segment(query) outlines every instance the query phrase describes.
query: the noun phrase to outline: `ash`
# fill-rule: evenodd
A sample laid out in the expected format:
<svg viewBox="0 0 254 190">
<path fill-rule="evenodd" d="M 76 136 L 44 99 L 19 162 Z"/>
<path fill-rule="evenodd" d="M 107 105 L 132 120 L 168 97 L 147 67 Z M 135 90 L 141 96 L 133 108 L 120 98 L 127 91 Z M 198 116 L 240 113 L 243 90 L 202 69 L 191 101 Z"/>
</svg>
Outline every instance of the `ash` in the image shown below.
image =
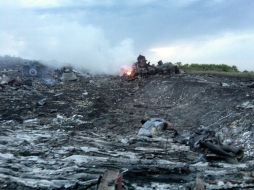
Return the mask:
<svg viewBox="0 0 254 190">
<path fill-rule="evenodd" d="M 254 149 L 253 145 L 254 119 L 254 91 L 252 87 L 253 80 L 221 77 L 222 76 L 181 74 L 175 75 L 154 75 L 129 81 L 117 76 L 97 76 L 76 74 L 75 80 L 60 80 L 56 77 L 19 76 L 19 80 L 6 79 L 7 74 L 5 69 L 5 78 L 1 78 L 0 93 L 0 189 L 6 190 L 17 189 L 21 190 L 40 189 L 98 189 L 99 177 L 109 170 L 118 170 L 123 177 L 125 189 L 192 189 L 202 185 L 209 189 L 249 189 L 254 188 Z M 205 159 L 203 153 L 192 148 L 189 144 L 183 142 L 194 136 L 197 129 L 207 129 L 212 130 L 223 137 L 224 142 L 234 147 L 240 146 L 244 148 L 244 156 L 242 160 L 236 163 L 229 163 L 223 160 L 209 161 Z M 147 138 L 136 136 L 141 126 L 140 120 L 152 117 L 163 118 L 173 123 L 179 134 L 177 138 L 172 132 L 166 132 L 156 137 Z M 51 81 L 50 85 L 42 81 Z"/>
</svg>

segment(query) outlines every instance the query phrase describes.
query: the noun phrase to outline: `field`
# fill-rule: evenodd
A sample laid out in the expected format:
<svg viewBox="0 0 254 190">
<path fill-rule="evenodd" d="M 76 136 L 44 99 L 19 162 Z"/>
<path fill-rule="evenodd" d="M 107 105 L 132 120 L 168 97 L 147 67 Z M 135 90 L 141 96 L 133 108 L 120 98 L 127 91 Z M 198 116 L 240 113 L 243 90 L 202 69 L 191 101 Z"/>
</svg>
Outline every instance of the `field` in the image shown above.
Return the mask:
<svg viewBox="0 0 254 190">
<path fill-rule="evenodd" d="M 156 75 L 129 81 L 116 76 L 80 76 L 78 81 L 61 83 L 51 86 L 47 86 L 36 80 L 32 81 L 32 86 L 25 85 L 17 86 L 5 86 L 1 91 L 0 106 L 1 113 L 0 128 L 0 189 L 18 189 L 22 190 L 39 189 L 85 189 L 89 187 L 107 170 L 116 169 L 129 171 L 124 174 L 126 186 L 130 189 L 185 189 L 194 185 L 197 176 L 201 176 L 206 186 L 211 189 L 239 187 L 253 187 L 252 174 L 254 166 L 253 158 L 254 154 L 253 139 L 254 131 L 253 124 L 254 102 L 253 79 L 242 78 L 208 74 L 182 74 L 173 76 L 163 75 Z M 230 142 L 233 147 L 244 147 L 244 157 L 242 161 L 234 164 L 221 161 L 210 163 L 201 159 L 202 152 L 193 150 L 190 145 L 184 143 L 186 139 L 192 138 L 200 128 L 208 129 L 222 135 L 225 142 Z M 169 131 L 155 138 L 144 139 L 136 136 L 141 126 L 140 119 L 155 117 L 163 118 L 172 122 L 180 135 L 176 137 Z"/>
</svg>

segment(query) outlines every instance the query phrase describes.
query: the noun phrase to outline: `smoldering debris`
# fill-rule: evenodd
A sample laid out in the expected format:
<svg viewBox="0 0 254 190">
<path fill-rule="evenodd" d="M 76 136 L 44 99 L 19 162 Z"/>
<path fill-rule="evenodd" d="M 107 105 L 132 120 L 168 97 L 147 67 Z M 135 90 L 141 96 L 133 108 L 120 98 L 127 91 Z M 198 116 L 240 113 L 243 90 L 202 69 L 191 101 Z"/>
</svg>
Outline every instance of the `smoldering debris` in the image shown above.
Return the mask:
<svg viewBox="0 0 254 190">
<path fill-rule="evenodd" d="M 166 63 L 164 63 L 160 60 L 157 65 L 153 64 L 150 64 L 150 62 L 147 62 L 146 57 L 142 55 L 137 56 L 137 60 L 131 67 L 123 68 L 121 72 L 121 75 L 125 78 L 129 80 L 133 80 L 139 77 L 143 78 L 148 76 L 151 75 L 157 75 L 155 74 L 166 75 L 171 76 L 175 74 L 179 74 L 182 72 L 181 71 L 178 66 L 170 62 Z"/>
<path fill-rule="evenodd" d="M 169 75 L 161 74 L 138 77 L 134 80 L 130 81 L 118 76 L 83 76 L 76 72 L 77 80 L 61 81 L 61 69 L 49 75 L 57 82 L 53 85 L 47 85 L 40 79 L 45 76 L 40 74 L 44 68 L 31 66 L 37 69 L 37 76 L 25 76 L 20 72 L 16 72 L 15 78 L 20 84 L 9 83 L 1 84 L 0 106 L 0 189 L 7 189 L 95 189 L 102 186 L 102 176 L 109 176 L 110 186 L 129 189 L 183 189 L 204 186 L 208 189 L 243 188 L 253 188 L 254 149 L 253 138 L 253 110 L 247 106 L 239 106 L 246 102 L 252 102 L 254 95 L 253 89 L 248 87 L 250 81 L 248 80 L 201 75 Z M 137 135 L 142 126 L 141 119 L 162 118 L 173 125 L 177 132 L 166 130 L 151 131 L 154 135 L 143 136 Z M 212 148 L 222 148 L 226 145 L 233 150 L 239 147 L 243 148 L 243 153 L 235 163 L 225 159 Z M 221 81 L 235 85 L 221 86 Z M 234 158 L 232 153 L 226 153 L 230 158 Z M 109 175 L 107 171 L 117 171 Z M 206 142 L 212 142 L 212 146 Z"/>
</svg>

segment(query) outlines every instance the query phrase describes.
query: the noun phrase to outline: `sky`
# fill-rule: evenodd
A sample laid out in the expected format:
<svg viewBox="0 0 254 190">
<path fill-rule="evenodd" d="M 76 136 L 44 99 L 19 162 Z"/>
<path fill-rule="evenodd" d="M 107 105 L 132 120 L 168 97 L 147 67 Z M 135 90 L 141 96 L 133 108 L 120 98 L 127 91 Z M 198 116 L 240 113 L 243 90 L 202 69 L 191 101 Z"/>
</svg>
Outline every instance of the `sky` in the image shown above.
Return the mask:
<svg viewBox="0 0 254 190">
<path fill-rule="evenodd" d="M 143 54 L 152 63 L 157 63 L 160 59 L 164 62 L 169 62 L 220 64 L 236 65 L 241 70 L 254 70 L 254 0 L 248 0 L 7 0 L 0 0 L 0 55 L 8 55 L 40 60 L 53 66 L 60 66 L 66 64 L 70 64 L 77 68 L 99 73 L 117 73 L 120 68 L 132 64 L 139 54 Z"/>
</svg>

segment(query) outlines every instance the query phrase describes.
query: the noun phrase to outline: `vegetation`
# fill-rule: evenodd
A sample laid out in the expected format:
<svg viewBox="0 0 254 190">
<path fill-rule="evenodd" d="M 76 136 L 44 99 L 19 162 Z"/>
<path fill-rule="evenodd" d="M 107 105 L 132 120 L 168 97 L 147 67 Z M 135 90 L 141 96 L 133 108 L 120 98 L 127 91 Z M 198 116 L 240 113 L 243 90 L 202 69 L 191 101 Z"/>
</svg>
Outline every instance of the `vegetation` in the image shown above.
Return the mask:
<svg viewBox="0 0 254 190">
<path fill-rule="evenodd" d="M 239 71 L 237 67 L 235 66 L 231 66 L 224 64 L 184 64 L 184 66 L 181 62 L 177 62 L 179 63 L 175 63 L 179 66 L 179 68 L 183 70 L 187 73 L 200 74 L 210 74 L 228 76 L 235 77 L 250 78 L 254 78 L 254 72 L 252 71 L 242 71 L 244 72 Z"/>
<path fill-rule="evenodd" d="M 238 68 L 235 66 L 231 66 L 224 64 L 189 64 L 181 65 L 180 61 L 179 63 L 177 63 L 179 67 L 186 71 L 208 71 L 225 72 L 239 72 Z"/>
</svg>

